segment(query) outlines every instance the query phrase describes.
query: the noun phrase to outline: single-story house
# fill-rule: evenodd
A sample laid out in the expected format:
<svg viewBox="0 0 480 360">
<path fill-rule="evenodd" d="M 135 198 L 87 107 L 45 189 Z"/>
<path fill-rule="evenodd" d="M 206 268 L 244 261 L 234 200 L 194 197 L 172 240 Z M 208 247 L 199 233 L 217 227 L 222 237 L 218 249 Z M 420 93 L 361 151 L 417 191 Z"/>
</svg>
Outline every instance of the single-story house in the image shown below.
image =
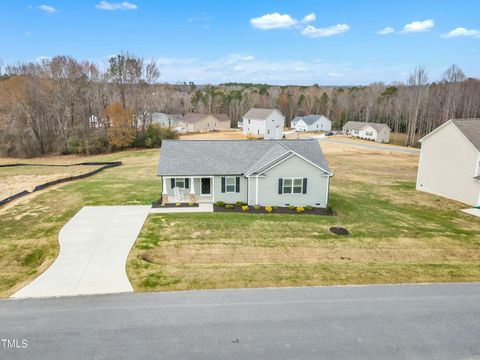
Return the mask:
<svg viewBox="0 0 480 360">
<path fill-rule="evenodd" d="M 229 117 L 225 114 L 208 114 L 190 113 L 186 113 L 182 120 L 178 122 L 181 126 L 187 132 L 203 132 L 224 129 L 230 129 L 230 121 Z"/>
<path fill-rule="evenodd" d="M 291 129 L 298 132 L 313 131 L 330 131 L 332 122 L 326 117 L 322 115 L 312 115 L 305 116 L 298 116 L 294 118 L 291 122 Z"/>
<path fill-rule="evenodd" d="M 421 148 L 416 187 L 417 190 L 428 192 L 465 203 L 474 206 L 480 206 L 480 119 L 454 119 L 448 121 L 421 139 L 420 138 Z"/>
<path fill-rule="evenodd" d="M 325 208 L 328 203 L 330 178 L 332 174 L 318 141 L 313 139 L 307 140 L 260 140 L 256 141 L 246 140 L 163 140 L 157 174 L 163 178 L 162 202 L 218 202 L 233 203 L 240 201 L 250 205 L 277 206 L 312 206 Z"/>
<path fill-rule="evenodd" d="M 250 135 L 266 139 L 283 139 L 283 128 L 285 125 L 285 118 L 279 110 L 275 109 L 251 108 L 242 118 L 243 134 Z"/>
<path fill-rule="evenodd" d="M 342 128 L 345 133 L 352 136 L 367 140 L 372 140 L 376 142 L 385 143 L 389 143 L 390 133 L 391 129 L 385 124 L 379 123 L 361 122 L 355 121 L 348 121 Z"/>
</svg>

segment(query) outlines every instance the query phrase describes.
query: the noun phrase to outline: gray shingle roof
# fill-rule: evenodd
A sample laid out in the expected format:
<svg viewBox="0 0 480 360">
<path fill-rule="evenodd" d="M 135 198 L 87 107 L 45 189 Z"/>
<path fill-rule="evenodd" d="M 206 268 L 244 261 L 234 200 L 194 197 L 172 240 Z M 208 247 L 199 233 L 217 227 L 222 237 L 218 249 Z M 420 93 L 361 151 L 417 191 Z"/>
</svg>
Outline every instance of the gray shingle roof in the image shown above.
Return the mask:
<svg viewBox="0 0 480 360">
<path fill-rule="evenodd" d="M 318 141 L 314 139 L 304 140 L 163 140 L 157 175 L 172 176 L 229 175 L 246 174 L 267 164 L 272 160 L 291 150 L 325 170 L 331 173 Z"/>
<path fill-rule="evenodd" d="M 451 119 L 452 122 L 464 135 L 474 146 L 480 152 L 480 118 L 473 118 L 471 119 Z"/>
<path fill-rule="evenodd" d="M 226 122 L 230 122 L 230 119 L 228 115 L 224 113 L 221 113 L 217 114 L 211 114 L 220 121 L 223 122 L 223 121 Z"/>
<path fill-rule="evenodd" d="M 298 116 L 293 119 L 292 122 L 295 122 L 301 119 L 308 125 L 312 125 L 313 124 L 321 118 L 325 116 L 321 115 L 317 115 L 311 114 L 313 115 L 303 116 Z M 329 119 L 325 117 L 328 121 Z"/>
<path fill-rule="evenodd" d="M 343 127 L 343 129 L 356 130 L 360 130 L 367 126 L 374 128 L 377 132 L 382 130 L 384 128 L 390 129 L 386 124 L 378 123 L 366 122 L 352 121 L 348 121 Z"/>
<path fill-rule="evenodd" d="M 251 108 L 248 112 L 243 115 L 243 118 L 254 119 L 264 120 L 268 118 L 268 116 L 273 112 L 277 110 L 275 109 L 253 108 Z"/>
<path fill-rule="evenodd" d="M 192 113 L 188 113 L 183 117 L 182 121 L 186 123 L 195 123 L 199 121 L 208 116 L 208 114 Z"/>
</svg>

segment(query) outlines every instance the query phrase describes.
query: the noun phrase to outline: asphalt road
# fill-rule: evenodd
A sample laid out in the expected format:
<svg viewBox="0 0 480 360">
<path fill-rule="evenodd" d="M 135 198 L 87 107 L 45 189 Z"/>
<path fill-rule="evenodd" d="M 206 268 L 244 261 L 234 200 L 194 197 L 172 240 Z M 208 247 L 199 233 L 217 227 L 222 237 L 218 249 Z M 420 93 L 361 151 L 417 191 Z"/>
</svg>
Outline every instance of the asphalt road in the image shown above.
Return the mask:
<svg viewBox="0 0 480 360">
<path fill-rule="evenodd" d="M 42 299 L 0 300 L 0 359 L 263 359 L 449 359 L 480 359 L 480 284 L 425 285 L 338 287 L 312 287 L 308 288 L 205 291 L 146 294 L 137 293 Z M 18 349 L 7 348 L 5 340 L 18 340 Z"/>
<path fill-rule="evenodd" d="M 365 148 L 373 150 L 378 150 L 410 154 L 420 154 L 420 149 L 395 146 L 386 144 L 382 144 L 374 143 L 371 144 L 359 142 L 355 143 L 354 141 L 344 141 L 339 139 L 335 139 L 323 137 L 323 138 L 318 139 L 322 142 L 326 142 L 350 146 L 360 148 Z"/>
</svg>

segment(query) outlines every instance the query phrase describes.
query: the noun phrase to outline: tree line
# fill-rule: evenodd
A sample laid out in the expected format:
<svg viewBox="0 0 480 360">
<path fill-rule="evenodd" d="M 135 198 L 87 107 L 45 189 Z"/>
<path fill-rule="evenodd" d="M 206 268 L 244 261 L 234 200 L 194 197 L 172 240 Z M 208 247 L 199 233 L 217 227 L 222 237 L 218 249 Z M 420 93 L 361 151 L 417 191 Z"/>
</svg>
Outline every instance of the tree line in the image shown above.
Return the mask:
<svg viewBox="0 0 480 360">
<path fill-rule="evenodd" d="M 227 113 L 232 120 L 232 128 L 236 126 L 242 115 L 252 107 L 278 108 L 285 114 L 288 125 L 296 115 L 323 114 L 332 120 L 334 128 L 339 128 L 349 120 L 387 123 L 395 132 L 406 133 L 405 145 L 415 146 L 419 138 L 451 118 L 465 118 L 480 117 L 480 80 L 467 77 L 457 65 L 451 65 L 440 79 L 429 80 L 427 69 L 420 67 L 414 69 L 404 83 L 385 84 L 373 83 L 367 86 L 336 87 L 315 85 L 309 86 L 278 86 L 266 84 L 232 83 L 214 85 L 196 85 L 192 83 L 160 84 L 160 70 L 154 59 L 148 62 L 127 52 L 111 58 L 103 66 L 87 61 L 79 61 L 69 56 L 59 56 L 37 62 L 0 66 L 0 150 L 3 155 L 25 157 L 53 153 L 82 153 L 91 154 L 134 146 L 143 147 L 159 146 L 162 139 L 176 137 L 173 131 L 152 125 L 151 114 L 157 112 L 184 114 L 188 112 L 213 113 Z"/>
</svg>

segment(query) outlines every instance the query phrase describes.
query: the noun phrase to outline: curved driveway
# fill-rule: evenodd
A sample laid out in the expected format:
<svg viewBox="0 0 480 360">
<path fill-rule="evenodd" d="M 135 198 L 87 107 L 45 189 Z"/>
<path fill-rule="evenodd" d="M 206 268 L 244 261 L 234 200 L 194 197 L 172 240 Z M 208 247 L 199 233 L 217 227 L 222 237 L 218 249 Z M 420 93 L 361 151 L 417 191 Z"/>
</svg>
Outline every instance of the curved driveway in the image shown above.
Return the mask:
<svg viewBox="0 0 480 360">
<path fill-rule="evenodd" d="M 42 275 L 13 295 L 13 297 L 42 297 L 114 293 L 134 291 L 126 275 L 125 265 L 128 254 L 137 237 L 150 210 L 150 206 L 88 206 L 82 208 L 62 229 L 59 234 L 60 250 L 59 256 L 55 261 Z"/>
</svg>

